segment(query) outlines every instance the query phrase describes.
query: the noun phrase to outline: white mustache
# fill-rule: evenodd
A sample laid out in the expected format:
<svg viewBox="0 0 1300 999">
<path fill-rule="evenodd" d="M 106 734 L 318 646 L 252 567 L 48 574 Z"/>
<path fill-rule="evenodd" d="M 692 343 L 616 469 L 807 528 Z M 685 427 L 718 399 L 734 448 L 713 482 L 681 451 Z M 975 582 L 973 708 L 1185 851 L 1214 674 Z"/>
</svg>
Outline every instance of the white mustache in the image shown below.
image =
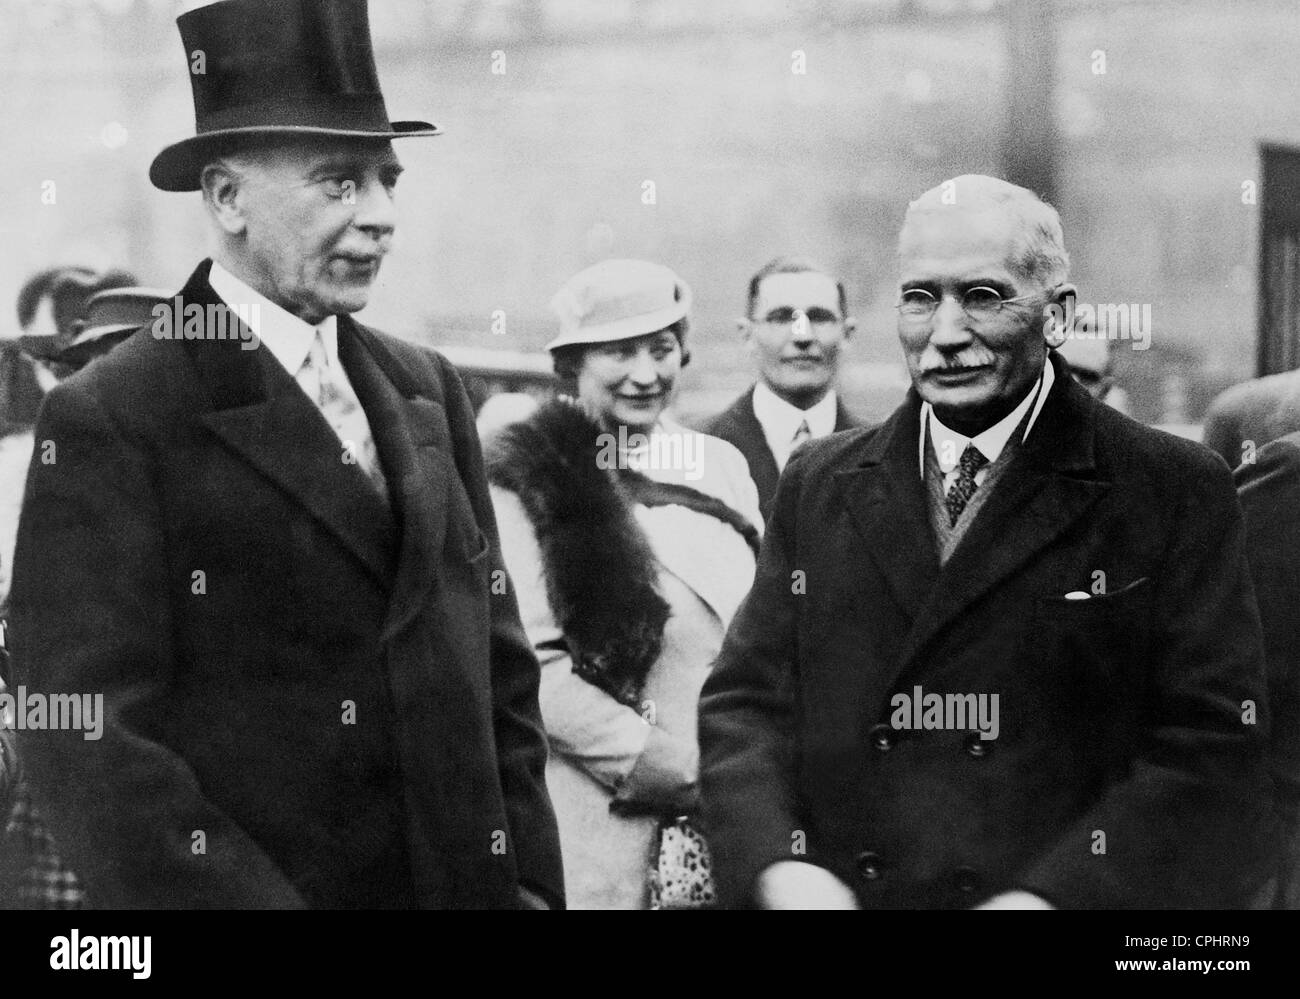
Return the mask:
<svg viewBox="0 0 1300 999">
<path fill-rule="evenodd" d="M 923 360 L 919 370 L 922 375 L 951 370 L 992 365 L 995 359 L 991 355 L 979 354 L 966 354 L 953 357 L 929 361 Z"/>
</svg>

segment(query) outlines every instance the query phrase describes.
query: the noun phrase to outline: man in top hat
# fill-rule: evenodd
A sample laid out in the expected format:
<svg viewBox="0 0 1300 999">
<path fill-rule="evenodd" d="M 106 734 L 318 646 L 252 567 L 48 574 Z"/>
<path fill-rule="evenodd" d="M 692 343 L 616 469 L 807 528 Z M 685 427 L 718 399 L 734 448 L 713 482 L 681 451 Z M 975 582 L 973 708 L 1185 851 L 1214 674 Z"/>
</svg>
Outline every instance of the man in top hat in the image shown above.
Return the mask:
<svg viewBox="0 0 1300 999">
<path fill-rule="evenodd" d="M 17 680 L 33 692 L 103 693 L 105 718 L 98 741 L 72 730 L 19 733 L 36 795 L 96 907 L 562 907 L 564 899 L 555 821 L 543 780 L 546 747 L 537 709 L 538 670 L 505 580 L 470 401 L 444 358 L 356 323 L 394 234 L 395 138 L 438 134 L 425 122 L 390 123 L 377 82 L 364 0 L 220 0 L 178 18 L 187 60 L 202 51 L 207 72 L 192 74 L 198 135 L 162 150 L 149 173 L 163 191 L 200 191 L 219 249 L 198 267 L 173 304 L 186 322 L 153 324 L 50 393 L 36 437 L 50 445 L 32 463 L 18 545 L 13 627 Z"/>
<path fill-rule="evenodd" d="M 1027 190 L 990 177 L 963 175 L 930 190 L 909 206 L 899 238 L 899 336 L 914 388 L 886 423 L 810 443 L 793 458 L 780 481 L 752 592 L 734 620 L 701 699 L 701 783 L 704 815 L 721 893 L 732 903 L 774 907 L 1190 908 L 1244 905 L 1269 871 L 1274 847 L 1264 753 L 1269 729 L 1259 619 L 1244 556 L 1242 517 L 1227 469 L 1203 448 L 1140 425 L 1088 396 L 1055 352 L 1067 332 L 1054 317 L 1074 293 L 1058 213 Z"/>
<path fill-rule="evenodd" d="M 763 517 L 769 517 L 778 478 L 794 450 L 801 444 L 857 425 L 838 397 L 835 384 L 844 345 L 856 327 L 849 313 L 844 285 L 816 263 L 799 257 L 780 257 L 766 263 L 749 281 L 746 315 L 737 324 L 758 376 L 756 383 L 725 410 L 701 424 L 701 430 L 735 445 L 744 455 L 758 491 Z"/>
</svg>

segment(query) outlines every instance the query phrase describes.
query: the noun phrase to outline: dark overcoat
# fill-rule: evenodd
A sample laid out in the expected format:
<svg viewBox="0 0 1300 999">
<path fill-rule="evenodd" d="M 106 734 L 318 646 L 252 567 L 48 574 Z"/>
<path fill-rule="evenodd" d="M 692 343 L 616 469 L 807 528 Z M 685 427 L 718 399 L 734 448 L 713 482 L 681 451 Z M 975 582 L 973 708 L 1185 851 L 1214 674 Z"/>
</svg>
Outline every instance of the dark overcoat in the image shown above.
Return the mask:
<svg viewBox="0 0 1300 999">
<path fill-rule="evenodd" d="M 780 482 L 753 590 L 734 620 L 700 703 L 701 775 L 705 819 L 721 889 L 730 904 L 746 904 L 759 871 L 778 860 L 823 864 L 854 889 L 863 907 L 959 907 L 1014 888 L 1034 892 L 1060 907 L 1187 907 L 1243 904 L 1262 879 L 1273 847 L 1263 752 L 1267 725 L 1258 613 L 1243 553 L 1242 518 L 1228 470 L 1209 450 L 1137 424 L 1089 398 L 1053 357 L 1057 378 L 1030 435 L 946 565 L 940 567 L 918 465 L 919 399 L 914 392 L 885 424 L 811 442 L 790 462 Z M 896 728 L 894 694 L 999 695 L 999 732 L 993 741 L 959 728 Z"/>
<path fill-rule="evenodd" d="M 1300 599 L 1300 432 L 1291 433 L 1260 448 L 1253 461 L 1243 462 L 1234 472 L 1246 525 L 1246 549 L 1261 615 L 1273 724 L 1270 758 L 1278 810 L 1284 837 L 1277 904 L 1290 908 L 1300 908 L 1300 614 L 1296 605 Z"/>
<path fill-rule="evenodd" d="M 41 414 L 20 528 L 13 590 L 16 681 L 31 692 L 103 693 L 107 723 L 98 741 L 77 732 L 22 731 L 19 747 L 62 853 L 85 882 L 93 905 L 113 907 L 514 907 L 521 884 L 558 906 L 563 895 L 557 832 L 544 781 L 546 746 L 537 705 L 538 667 L 504 578 L 471 405 L 454 370 L 441 356 L 339 317 L 339 355 L 368 417 L 392 499 L 381 499 L 317 409 L 270 353 L 233 340 L 156 338 L 147 328 L 51 392 Z M 217 305 L 204 262 L 181 293 L 184 304 Z"/>
</svg>

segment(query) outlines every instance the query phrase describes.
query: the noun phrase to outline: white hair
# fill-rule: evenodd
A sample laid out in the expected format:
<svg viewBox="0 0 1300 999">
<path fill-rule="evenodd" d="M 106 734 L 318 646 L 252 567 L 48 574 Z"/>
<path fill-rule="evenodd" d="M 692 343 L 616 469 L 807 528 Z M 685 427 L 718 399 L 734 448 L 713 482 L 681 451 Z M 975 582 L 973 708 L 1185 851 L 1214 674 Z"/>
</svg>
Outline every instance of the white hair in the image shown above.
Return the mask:
<svg viewBox="0 0 1300 999">
<path fill-rule="evenodd" d="M 983 175 L 964 175 L 944 181 L 908 204 L 907 216 L 917 211 L 931 211 L 957 207 L 969 210 L 996 210 L 1012 217 L 1022 237 L 1021 245 L 1013 252 L 1011 263 L 1024 277 L 1047 286 L 1058 285 L 1068 280 L 1070 261 L 1064 245 L 1063 228 L 1057 211 L 1031 191 L 999 179 Z"/>
</svg>

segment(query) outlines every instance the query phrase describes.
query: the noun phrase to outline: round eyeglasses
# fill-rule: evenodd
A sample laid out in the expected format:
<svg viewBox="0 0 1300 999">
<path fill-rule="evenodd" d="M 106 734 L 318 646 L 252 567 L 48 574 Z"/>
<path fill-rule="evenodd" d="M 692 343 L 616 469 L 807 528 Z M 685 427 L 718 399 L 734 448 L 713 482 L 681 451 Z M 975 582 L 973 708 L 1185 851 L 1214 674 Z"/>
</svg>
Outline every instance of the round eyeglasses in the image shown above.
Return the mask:
<svg viewBox="0 0 1300 999">
<path fill-rule="evenodd" d="M 792 325 L 802 317 L 806 319 L 808 323 L 814 326 L 826 326 L 835 324 L 841 321 L 841 317 L 834 312 L 818 306 L 814 306 L 804 310 L 782 306 L 774 308 L 762 317 L 761 321 L 768 324 L 778 326 Z"/>
<path fill-rule="evenodd" d="M 985 286 L 976 286 L 967 289 L 961 296 L 959 302 L 964 313 L 974 320 L 987 320 L 997 316 L 1005 305 L 1020 303 L 1041 296 L 1041 291 L 1005 299 L 996 289 Z M 917 320 L 930 318 L 938 308 L 941 300 L 930 292 L 919 288 L 914 288 L 903 291 L 895 307 L 903 318 Z"/>
</svg>

